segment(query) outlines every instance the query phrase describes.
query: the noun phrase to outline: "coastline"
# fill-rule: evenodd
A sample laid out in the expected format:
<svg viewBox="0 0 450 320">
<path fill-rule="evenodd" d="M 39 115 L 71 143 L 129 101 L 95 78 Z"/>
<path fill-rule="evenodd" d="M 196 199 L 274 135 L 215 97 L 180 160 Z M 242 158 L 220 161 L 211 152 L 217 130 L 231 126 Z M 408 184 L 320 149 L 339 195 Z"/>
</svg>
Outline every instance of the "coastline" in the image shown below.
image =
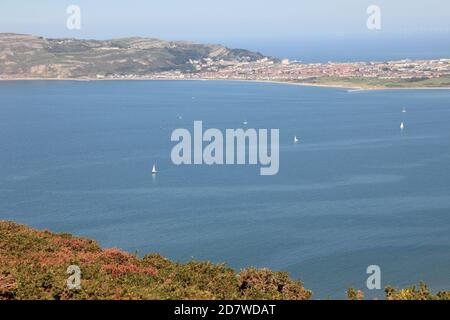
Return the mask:
<svg viewBox="0 0 450 320">
<path fill-rule="evenodd" d="M 324 83 L 322 84 L 317 83 L 299 82 L 275 80 L 268 80 L 260 79 L 262 80 L 239 79 L 216 79 L 200 78 L 196 79 L 188 78 L 180 79 L 182 78 L 159 78 L 161 79 L 141 78 L 126 79 L 98 78 L 16 78 L 8 79 L 0 78 L 0 82 L 15 81 L 75 81 L 80 82 L 103 81 L 215 81 L 238 82 L 264 83 L 269 84 L 275 84 L 290 85 L 310 87 L 330 88 L 347 90 L 351 92 L 366 91 L 403 90 L 450 90 L 450 87 L 391 87 L 369 86 L 355 86 L 329 83 L 331 84 Z"/>
<path fill-rule="evenodd" d="M 268 80 L 224 80 L 227 81 L 239 81 L 250 82 L 267 83 L 280 84 L 302 86 L 310 87 L 333 88 L 340 89 L 344 89 L 348 90 L 352 92 L 361 91 L 372 91 L 393 90 L 450 90 L 450 87 L 384 87 L 366 86 L 368 87 L 362 86 L 346 86 L 338 84 L 319 84 L 303 82 L 282 81 Z"/>
</svg>

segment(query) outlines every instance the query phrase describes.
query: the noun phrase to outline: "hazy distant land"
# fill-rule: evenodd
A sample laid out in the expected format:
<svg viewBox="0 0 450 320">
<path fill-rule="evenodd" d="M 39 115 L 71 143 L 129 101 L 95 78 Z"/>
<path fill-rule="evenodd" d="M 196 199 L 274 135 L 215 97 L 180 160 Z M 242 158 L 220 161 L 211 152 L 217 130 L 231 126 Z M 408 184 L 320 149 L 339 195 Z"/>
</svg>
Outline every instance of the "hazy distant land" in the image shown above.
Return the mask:
<svg viewBox="0 0 450 320">
<path fill-rule="evenodd" d="M 263 54 L 242 49 L 230 49 L 220 45 L 208 44 L 200 44 L 184 41 L 167 41 L 151 38 L 134 37 L 106 40 L 50 39 L 29 35 L 2 33 L 0 37 L 0 80 L 186 80 L 232 80 L 265 81 L 320 86 L 328 86 L 358 89 L 433 88 L 450 88 L 450 59 L 385 61 L 381 62 L 325 63 L 306 64 L 264 56 Z"/>
</svg>

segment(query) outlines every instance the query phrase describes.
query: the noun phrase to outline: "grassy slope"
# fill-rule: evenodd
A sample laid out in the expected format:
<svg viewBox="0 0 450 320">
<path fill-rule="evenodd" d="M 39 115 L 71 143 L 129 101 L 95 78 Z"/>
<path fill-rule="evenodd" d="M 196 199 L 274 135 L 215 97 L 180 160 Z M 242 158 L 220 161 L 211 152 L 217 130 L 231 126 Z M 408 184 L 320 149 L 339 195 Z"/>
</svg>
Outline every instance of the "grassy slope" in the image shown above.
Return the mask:
<svg viewBox="0 0 450 320">
<path fill-rule="evenodd" d="M 37 230 L 11 222 L 0 221 L 0 299 L 221 299 L 279 299 L 306 300 L 312 297 L 312 292 L 304 288 L 301 282 L 289 279 L 287 273 L 253 268 L 245 269 L 237 273 L 225 265 L 194 261 L 183 264 L 173 262 L 156 254 L 150 254 L 141 259 L 117 249 L 103 249 L 93 240 L 74 237 L 68 234 L 59 234 Z M 398 291 L 391 288 L 386 289 L 388 299 L 450 299 L 450 291 L 433 296 L 423 284 L 420 288 L 410 288 Z M 82 273 L 81 290 L 69 290 L 66 285 L 68 274 L 66 274 L 67 267 L 74 264 L 78 265 Z M 349 299 L 362 299 L 362 293 L 349 288 Z"/>
</svg>

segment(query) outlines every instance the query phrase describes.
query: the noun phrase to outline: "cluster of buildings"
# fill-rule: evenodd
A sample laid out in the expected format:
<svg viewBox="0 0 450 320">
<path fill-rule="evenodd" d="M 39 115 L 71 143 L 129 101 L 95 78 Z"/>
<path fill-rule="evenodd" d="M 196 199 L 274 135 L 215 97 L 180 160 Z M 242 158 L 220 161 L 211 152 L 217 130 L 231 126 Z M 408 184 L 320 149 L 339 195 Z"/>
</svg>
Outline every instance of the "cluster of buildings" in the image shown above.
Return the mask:
<svg viewBox="0 0 450 320">
<path fill-rule="evenodd" d="M 245 80 L 290 81 L 300 81 L 312 78 L 326 77 L 339 78 L 357 77 L 387 79 L 410 79 L 437 78 L 446 76 L 450 76 L 450 59 L 426 60 L 407 60 L 380 62 L 362 62 L 340 63 L 335 62 L 306 64 L 298 62 L 289 62 L 286 58 L 280 62 L 266 58 L 252 62 L 226 61 L 215 61 L 211 59 L 200 61 L 190 61 L 194 69 L 188 72 L 174 71 L 161 72 L 147 75 L 146 78 L 157 79 L 204 79 Z"/>
</svg>

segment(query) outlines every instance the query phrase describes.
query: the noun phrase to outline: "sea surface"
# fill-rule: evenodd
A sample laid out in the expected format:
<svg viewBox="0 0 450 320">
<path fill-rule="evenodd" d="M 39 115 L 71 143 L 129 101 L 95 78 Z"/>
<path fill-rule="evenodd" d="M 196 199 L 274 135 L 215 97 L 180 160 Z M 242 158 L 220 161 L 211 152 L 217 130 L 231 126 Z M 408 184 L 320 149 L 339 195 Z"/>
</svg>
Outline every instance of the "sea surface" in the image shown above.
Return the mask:
<svg viewBox="0 0 450 320">
<path fill-rule="evenodd" d="M 449 58 L 450 46 L 450 29 L 446 28 L 433 33 L 424 33 L 420 30 L 410 30 L 400 34 L 388 36 L 382 33 L 370 31 L 358 36 L 349 36 L 337 34 L 328 37 L 320 36 L 313 36 L 309 38 L 299 38 L 281 39 L 274 41 L 254 41 L 250 40 L 225 42 L 230 47 L 247 49 L 260 52 L 266 55 L 309 63 L 325 63 L 330 61 L 339 62 L 374 61 L 383 61 L 402 60 L 406 58 L 416 60 Z"/>
<path fill-rule="evenodd" d="M 348 287 L 364 288 L 369 297 L 383 297 L 382 290 L 367 291 L 366 286 L 368 265 L 380 265 L 382 285 L 407 286 L 424 280 L 434 289 L 450 289 L 450 90 L 412 90 L 360 91 L 263 83 L 208 81 L 120 81 L 89 82 L 51 81 L 2 82 L 0 88 L 0 219 L 12 220 L 35 227 L 68 232 L 98 240 L 104 247 L 117 247 L 141 254 L 156 252 L 175 260 L 187 261 L 193 258 L 227 263 L 236 269 L 252 266 L 289 271 L 292 277 L 301 279 L 315 293 L 314 298 L 343 298 Z M 194 120 L 202 120 L 205 128 L 280 128 L 280 172 L 274 176 L 259 176 L 259 166 L 174 166 L 170 158 L 172 130 L 179 128 L 192 129 Z M 154 162 L 160 172 L 155 178 L 150 173 Z M 400 122 L 405 122 L 405 130 L 400 130 Z M 301 143 L 293 144 L 295 134 Z"/>
</svg>

